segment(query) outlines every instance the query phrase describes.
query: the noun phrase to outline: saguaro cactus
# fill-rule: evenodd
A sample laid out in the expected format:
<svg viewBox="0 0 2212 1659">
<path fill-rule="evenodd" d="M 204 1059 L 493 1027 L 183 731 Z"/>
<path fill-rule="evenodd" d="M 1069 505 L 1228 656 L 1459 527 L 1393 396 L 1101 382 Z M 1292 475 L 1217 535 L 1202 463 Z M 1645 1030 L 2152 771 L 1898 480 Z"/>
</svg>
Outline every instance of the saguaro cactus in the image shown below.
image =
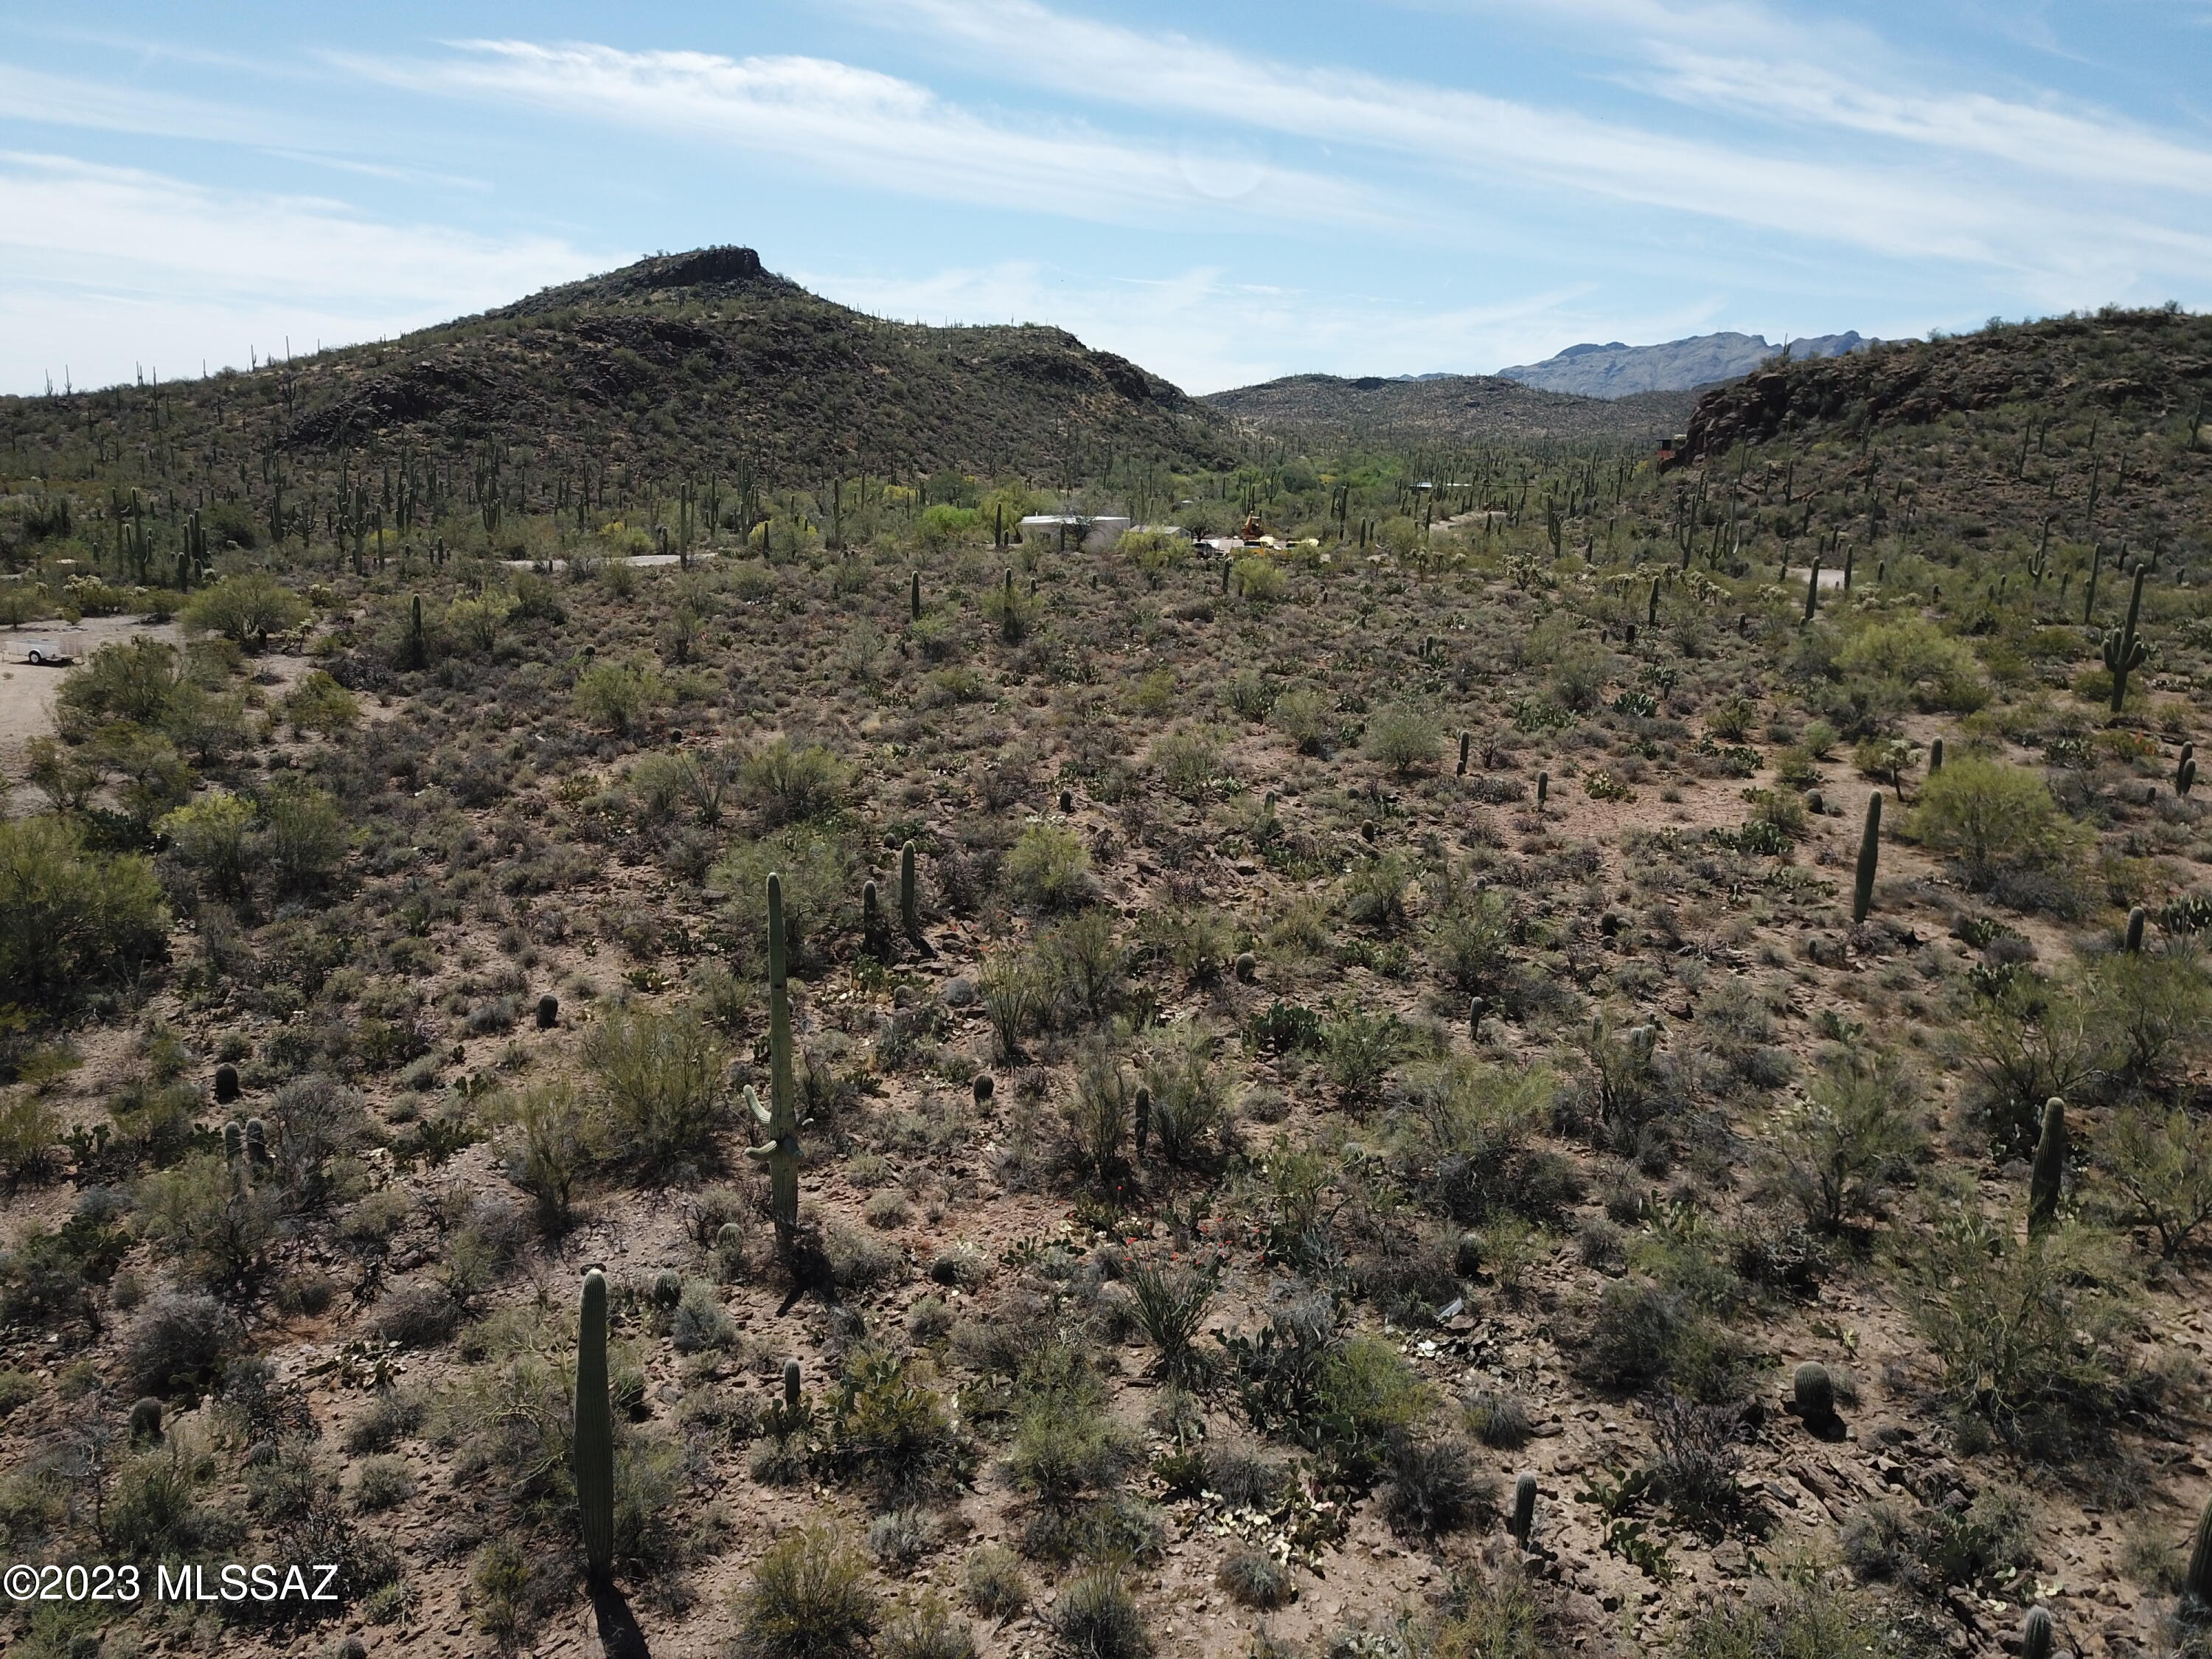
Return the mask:
<svg viewBox="0 0 2212 1659">
<path fill-rule="evenodd" d="M 1468 769 L 1472 733 L 1462 732 L 1460 738 L 1456 775 L 1464 777 Z"/>
<path fill-rule="evenodd" d="M 1152 1115 L 1152 1101 L 1148 1087 L 1139 1085 L 1134 1098 L 1134 1145 L 1139 1157 L 1145 1153 L 1150 1139 Z"/>
<path fill-rule="evenodd" d="M 427 665 L 427 643 L 423 622 L 422 599 L 418 593 L 411 598 L 410 626 L 405 652 L 405 666 L 420 670 Z"/>
<path fill-rule="evenodd" d="M 922 599 L 920 573 L 916 570 L 911 574 L 909 599 L 910 620 L 918 621 L 921 617 L 922 611 Z"/>
<path fill-rule="evenodd" d="M 574 1416 L 574 1474 L 580 1526 L 589 1574 L 602 1582 L 611 1573 L 613 1542 L 613 1425 L 607 1362 L 607 1288 L 604 1273 L 596 1265 L 585 1272 L 582 1285 Z"/>
<path fill-rule="evenodd" d="M 1661 580 L 1655 576 L 1650 585 L 1647 610 L 1647 626 L 1656 626 L 1661 592 Z"/>
<path fill-rule="evenodd" d="M 1870 911 L 1878 866 L 1882 799 L 1878 790 L 1869 794 L 1855 874 L 1852 919 L 1855 926 L 1864 922 Z"/>
<path fill-rule="evenodd" d="M 877 884 L 870 878 L 864 884 L 862 898 L 863 945 L 869 954 L 880 959 L 888 957 L 890 942 L 881 910 Z"/>
<path fill-rule="evenodd" d="M 763 1104 L 756 1090 L 748 1085 L 745 1099 L 753 1117 L 769 1137 L 765 1145 L 748 1148 L 749 1156 L 768 1166 L 771 1185 L 771 1213 L 780 1249 L 787 1261 L 795 1241 L 798 1219 L 798 1120 L 793 1064 L 790 1012 L 786 967 L 786 939 L 780 873 L 771 872 L 766 878 L 770 1026 L 770 1103 Z"/>
<path fill-rule="evenodd" d="M 1930 778 L 1942 770 L 1944 761 L 1944 740 L 1939 737 L 1932 739 L 1929 745 L 1927 772 Z"/>
<path fill-rule="evenodd" d="M 2209 1501 L 2196 1528 L 2183 1583 L 2184 1603 L 2199 1618 L 2212 1616 L 2212 1498 Z"/>
<path fill-rule="evenodd" d="M 2178 797 L 2186 799 L 2192 788 L 2197 778 L 2197 768 L 2192 743 L 2184 743 L 2173 775 L 2173 785 Z"/>
<path fill-rule="evenodd" d="M 923 933 L 919 908 L 916 854 L 914 843 L 908 840 L 902 845 L 900 866 L 900 901 L 901 925 L 909 940 L 925 955 L 933 954 Z"/>
<path fill-rule="evenodd" d="M 2123 629 L 2106 631 L 2102 653 L 2104 662 L 2112 678 L 2109 708 L 2115 714 L 2122 711 L 2129 674 L 2146 662 L 2148 650 L 2137 634 L 2137 624 L 2147 571 L 2139 566 L 2135 573 L 2130 599 Z"/>
<path fill-rule="evenodd" d="M 1538 1492 L 1538 1482 L 1534 1474 L 1523 1472 L 1516 1481 L 1510 1534 L 1524 1552 L 1529 1548 L 1533 1533 L 1534 1511 Z"/>
<path fill-rule="evenodd" d="M 258 1167 L 268 1162 L 265 1125 L 258 1117 L 246 1119 L 244 1130 L 244 1144 L 248 1164 Z"/>
<path fill-rule="evenodd" d="M 1820 576 L 1822 566 L 1821 556 L 1817 551 L 1813 556 L 1809 571 L 1802 622 L 1808 624 L 1814 618 L 1817 611 Z"/>
<path fill-rule="evenodd" d="M 2032 1165 L 2028 1226 L 2031 1238 L 2040 1235 L 2056 1222 L 2063 1170 L 2067 1155 L 2067 1132 L 2063 1099 L 2054 1097 L 2047 1101 Z"/>
<path fill-rule="evenodd" d="M 1540 769 L 1537 775 L 1536 789 L 1536 808 L 1539 812 L 1543 811 L 1547 799 L 1550 781 L 1548 771 Z"/>
<path fill-rule="evenodd" d="M 242 1125 L 234 1121 L 225 1124 L 222 1131 L 226 1162 L 235 1166 L 240 1160 L 243 1151 Z"/>
<path fill-rule="evenodd" d="M 2142 945 L 2147 915 L 2144 906 L 2132 907 L 2127 918 L 2124 937 L 2124 949 L 2128 955 L 2140 954 Z"/>
<path fill-rule="evenodd" d="M 2021 1646 L 2021 1659 L 2051 1659 L 2054 1636 L 2053 1619 L 2046 1608 L 2039 1607 L 2029 1609 L 2023 1620 Z"/>
</svg>

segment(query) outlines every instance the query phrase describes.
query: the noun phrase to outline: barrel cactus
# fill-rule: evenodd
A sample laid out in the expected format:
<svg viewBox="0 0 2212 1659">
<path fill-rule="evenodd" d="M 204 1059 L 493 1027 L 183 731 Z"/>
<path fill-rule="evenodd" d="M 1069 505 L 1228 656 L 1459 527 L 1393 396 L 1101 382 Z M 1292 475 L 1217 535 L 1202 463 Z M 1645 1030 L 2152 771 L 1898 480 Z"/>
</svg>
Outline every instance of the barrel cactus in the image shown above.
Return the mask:
<svg viewBox="0 0 2212 1659">
<path fill-rule="evenodd" d="M 234 1065 L 226 1063 L 217 1066 L 214 1076 L 214 1093 L 216 1104 L 231 1104 L 239 1098 L 240 1083 L 238 1072 Z"/>
<path fill-rule="evenodd" d="M 1835 1416 L 1833 1379 L 1824 1364 L 1808 1361 L 1796 1366 L 1792 1378 L 1793 1401 L 1801 1417 L 1809 1425 L 1821 1425 L 1832 1421 Z"/>
<path fill-rule="evenodd" d="M 133 1446 L 151 1444 L 161 1441 L 163 1430 L 163 1403 L 157 1398 L 149 1396 L 139 1399 L 132 1407 L 129 1419 L 129 1440 Z"/>
<path fill-rule="evenodd" d="M 1510 1534 L 1524 1552 L 1531 1547 L 1534 1512 L 1538 1492 L 1538 1482 L 1534 1474 L 1523 1472 L 1516 1481 Z"/>
<path fill-rule="evenodd" d="M 2023 1620 L 2021 1641 L 2021 1659 L 2051 1659 L 2054 1635 L 2053 1619 L 2046 1608 L 2037 1607 L 2028 1610 Z"/>
<path fill-rule="evenodd" d="M 536 1006 L 535 1022 L 538 1030 L 548 1030 L 555 1029 L 558 1023 L 559 1009 L 557 999 L 551 994 L 540 996 Z"/>
</svg>

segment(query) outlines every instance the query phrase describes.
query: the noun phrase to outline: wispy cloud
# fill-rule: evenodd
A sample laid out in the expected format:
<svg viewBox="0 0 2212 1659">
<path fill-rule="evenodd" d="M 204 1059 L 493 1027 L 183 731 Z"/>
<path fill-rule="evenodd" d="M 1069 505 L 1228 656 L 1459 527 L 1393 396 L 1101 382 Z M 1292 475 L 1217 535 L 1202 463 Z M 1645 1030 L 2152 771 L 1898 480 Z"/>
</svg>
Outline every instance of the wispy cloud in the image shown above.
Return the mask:
<svg viewBox="0 0 2212 1659">
<path fill-rule="evenodd" d="M 1340 179 L 1255 162 L 1227 146 L 1152 144 L 1104 134 L 1069 120 L 998 121 L 957 105 L 914 82 L 831 59 L 799 55 L 735 58 L 691 51 L 628 51 L 592 43 L 550 45 L 510 40 L 453 42 L 450 56 L 422 60 L 339 55 L 331 60 L 368 77 L 412 89 L 507 100 L 666 135 L 780 156 L 854 182 L 927 198 L 1053 212 L 1073 218 L 1138 225 L 1218 213 L 1225 197 L 1246 212 L 1297 221 L 1373 225 L 1389 216 L 1375 192 Z"/>
<path fill-rule="evenodd" d="M 1452 87 L 1346 70 L 1291 65 L 1170 32 L 1146 33 L 1054 10 L 1032 0 L 848 0 L 853 9 L 1075 94 L 1161 112 L 1207 106 L 1212 119 L 1390 152 L 1425 168 L 1478 184 L 1510 179 L 1903 258 L 1945 260 L 2008 270 L 2026 284 L 2069 292 L 2130 272 L 2142 260 L 2196 259 L 2212 253 L 2212 238 L 2103 201 L 2057 202 L 2015 176 L 1958 177 L 1928 167 L 1920 155 L 1808 161 L 1780 144 L 1727 143 Z M 2203 152 L 2053 111 L 1962 99 L 1915 117 L 1900 97 L 1850 96 L 1806 76 L 1792 92 L 1768 94 L 1758 113 L 1896 129 L 1896 137 L 2002 156 L 2009 143 L 2063 144 L 2095 132 L 2097 160 L 2070 162 L 2083 176 L 2127 177 L 2131 166 L 2193 188 L 2209 164 Z M 1695 16 L 1644 0 L 1567 0 L 1592 20 L 1647 25 L 1666 43 L 1738 25 L 1758 39 L 1783 38 L 1780 22 L 1759 6 L 1705 7 Z M 1714 90 L 1752 106 L 1749 76 L 1715 62 L 1700 66 Z M 1675 47 L 1671 91 L 1692 100 L 1686 49 Z"/>
<path fill-rule="evenodd" d="M 297 351 L 319 337 L 332 343 L 389 335 L 495 304 L 617 262 L 538 234 L 503 240 L 440 227 L 381 222 L 326 198 L 211 189 L 149 171 L 100 166 L 63 155 L 0 153 L 0 245 L 10 276 L 0 289 L 0 384 L 29 387 L 65 364 L 79 386 L 124 379 L 161 343 L 166 373 L 197 372 L 198 362 L 244 363 L 250 343 L 267 351 L 289 333 Z"/>
</svg>

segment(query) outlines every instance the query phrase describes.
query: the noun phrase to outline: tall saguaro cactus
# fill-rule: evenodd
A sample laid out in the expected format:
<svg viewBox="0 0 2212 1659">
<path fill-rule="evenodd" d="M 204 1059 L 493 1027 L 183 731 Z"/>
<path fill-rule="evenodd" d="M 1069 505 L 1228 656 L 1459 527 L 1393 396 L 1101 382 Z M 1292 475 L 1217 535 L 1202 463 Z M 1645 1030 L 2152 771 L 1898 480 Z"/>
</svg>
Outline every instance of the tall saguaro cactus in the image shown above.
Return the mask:
<svg viewBox="0 0 2212 1659">
<path fill-rule="evenodd" d="M 2047 1101 L 2044 1110 L 2041 1129 L 2032 1164 L 2028 1227 L 2031 1238 L 2040 1236 L 2056 1222 L 2068 1146 L 2063 1100 L 2055 1096 Z"/>
<path fill-rule="evenodd" d="M 1852 916 L 1854 926 L 1863 923 L 1870 911 L 1878 864 L 1882 798 L 1877 789 L 1869 794 L 1855 874 Z"/>
<path fill-rule="evenodd" d="M 2122 711 L 2129 674 L 2146 662 L 2148 650 L 2136 633 L 2144 584 L 2148 572 L 2140 563 L 2136 569 L 2124 626 L 2119 630 L 2107 630 L 2102 647 L 2103 660 L 2112 678 L 2109 710 L 2115 714 Z"/>
<path fill-rule="evenodd" d="M 580 1529 L 589 1572 L 595 1581 L 604 1581 L 611 1571 L 613 1488 L 613 1425 L 607 1360 L 607 1285 L 603 1272 L 595 1265 L 583 1277 L 575 1385 L 574 1429 L 574 1475 Z"/>
<path fill-rule="evenodd" d="M 752 1086 L 746 1089 L 746 1102 L 754 1118 L 769 1137 L 764 1145 L 748 1148 L 749 1156 L 768 1166 L 771 1185 L 771 1213 L 780 1251 L 787 1262 L 791 1258 L 798 1224 L 798 1121 L 793 1060 L 781 882 L 779 873 L 770 872 L 766 878 L 770 1024 L 770 1102 L 764 1105 Z"/>
<path fill-rule="evenodd" d="M 933 954 L 923 933 L 919 908 L 916 853 L 913 842 L 909 840 L 902 848 L 900 865 L 900 908 L 901 926 L 910 942 L 925 955 Z"/>
</svg>

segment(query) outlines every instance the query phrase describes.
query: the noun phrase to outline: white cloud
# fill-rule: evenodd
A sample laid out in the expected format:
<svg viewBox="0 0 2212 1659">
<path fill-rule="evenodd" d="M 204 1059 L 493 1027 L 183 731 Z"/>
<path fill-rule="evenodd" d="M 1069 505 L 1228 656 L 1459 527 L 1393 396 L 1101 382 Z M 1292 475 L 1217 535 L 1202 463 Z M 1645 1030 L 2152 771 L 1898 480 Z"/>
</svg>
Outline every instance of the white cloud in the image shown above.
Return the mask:
<svg viewBox="0 0 2212 1659">
<path fill-rule="evenodd" d="M 1056 12 L 1034 0 L 848 0 L 855 9 L 1071 94 L 1158 112 L 1206 107 L 1212 119 L 1328 142 L 1369 146 L 1475 186 L 1500 180 L 1565 188 L 1605 198 L 1910 260 L 1936 259 L 2006 270 L 2027 293 L 2066 304 L 2086 288 L 2123 292 L 2142 265 L 2184 270 L 2212 257 L 2212 236 L 2100 199 L 2056 201 L 2033 180 L 2002 173 L 1965 177 L 1914 155 L 1817 160 L 1701 140 L 1446 86 L 1344 70 L 1286 65 L 1173 33 L 1149 33 Z M 2157 179 L 2194 182 L 2208 166 L 2203 151 L 2025 106 L 1961 99 L 1914 118 L 1902 98 L 1845 95 L 1803 78 L 1793 94 L 1774 93 L 1760 112 L 1771 116 L 1783 106 L 1866 127 L 1887 124 L 1899 138 L 2001 155 L 2012 142 L 2058 145 L 2097 133 L 2096 161 L 2067 164 L 2115 179 L 2140 164 Z M 1797 37 L 1764 8 L 1735 4 L 1689 14 L 1642 0 L 1568 0 L 1587 21 L 1640 25 L 1682 40 L 1740 27 L 1759 46 Z M 1746 76 L 1730 72 L 1725 86 L 1747 100 Z"/>
<path fill-rule="evenodd" d="M 319 338 L 331 343 L 387 336 L 500 303 L 621 261 L 589 256 L 556 239 L 532 235 L 504 241 L 438 227 L 377 222 L 331 199 L 211 189 L 150 172 L 101 166 L 61 155 L 0 153 L 0 242 L 10 277 L 0 289 L 0 386 L 30 392 L 64 371 L 78 386 L 123 380 L 149 360 L 173 377 L 246 359 L 249 345 L 268 353 L 289 334 L 295 355 Z"/>
<path fill-rule="evenodd" d="M 1164 216 L 1215 217 L 1227 196 L 1244 212 L 1303 222 L 1382 224 L 1389 216 L 1374 193 L 1345 180 L 1261 164 L 1208 146 L 1147 144 L 1099 133 L 1071 120 L 993 120 L 948 102 L 917 83 L 830 59 L 800 56 L 730 57 L 691 51 L 627 51 L 587 42 L 550 46 L 515 40 L 454 42 L 455 56 L 428 61 L 338 55 L 331 60 L 368 76 L 413 89 L 512 101 L 675 137 L 774 155 L 855 183 L 931 198 L 1113 223 L 1155 225 Z"/>
</svg>

